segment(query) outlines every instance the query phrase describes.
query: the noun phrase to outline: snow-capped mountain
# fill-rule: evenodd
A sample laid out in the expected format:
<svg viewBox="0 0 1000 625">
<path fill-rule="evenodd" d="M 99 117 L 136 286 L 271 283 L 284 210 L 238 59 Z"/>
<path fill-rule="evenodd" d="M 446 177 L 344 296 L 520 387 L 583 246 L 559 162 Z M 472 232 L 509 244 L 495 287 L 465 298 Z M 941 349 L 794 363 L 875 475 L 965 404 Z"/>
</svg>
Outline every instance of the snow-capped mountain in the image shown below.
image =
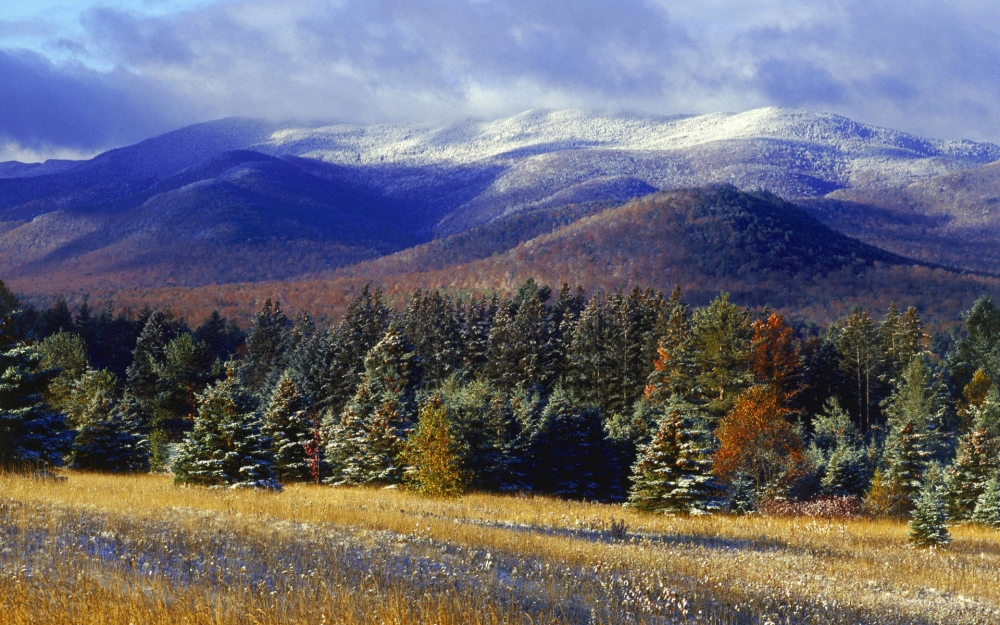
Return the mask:
<svg viewBox="0 0 1000 625">
<path fill-rule="evenodd" d="M 661 189 L 728 183 L 748 190 L 766 190 L 791 200 L 812 200 L 814 212 L 836 229 L 839 212 L 821 203 L 833 198 L 858 203 L 871 196 L 883 207 L 912 185 L 933 186 L 936 179 L 978 169 L 1000 158 L 1000 146 L 986 143 L 932 140 L 852 121 L 835 115 L 766 107 L 744 113 L 665 117 L 590 114 L 575 110 L 531 111 L 505 119 L 447 125 L 291 126 L 234 118 L 194 125 L 80 162 L 57 161 L 39 165 L 0 162 L 0 276 L 29 276 L 73 266 L 97 275 L 128 266 L 126 281 L 155 283 L 166 270 L 178 283 L 283 278 L 348 264 L 491 222 L 503 216 L 533 208 L 599 201 L 620 201 Z M 241 259 L 218 274 L 188 266 L 192 261 L 230 253 Z M 275 253 L 278 248 L 297 248 L 296 254 Z"/>
</svg>

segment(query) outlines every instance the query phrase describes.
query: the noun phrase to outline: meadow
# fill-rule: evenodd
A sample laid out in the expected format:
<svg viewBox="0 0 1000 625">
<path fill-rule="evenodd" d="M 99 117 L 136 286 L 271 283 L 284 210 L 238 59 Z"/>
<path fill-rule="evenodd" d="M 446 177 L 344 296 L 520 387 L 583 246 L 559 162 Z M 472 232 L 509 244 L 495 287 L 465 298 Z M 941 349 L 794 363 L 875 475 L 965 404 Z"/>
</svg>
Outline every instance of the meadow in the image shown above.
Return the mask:
<svg viewBox="0 0 1000 625">
<path fill-rule="evenodd" d="M 0 474 L 0 621 L 4 624 L 252 624 L 293 623 L 478 625 L 508 623 L 770 623 L 1000 623 L 1000 532 L 972 526 L 952 526 L 952 543 L 942 550 L 909 547 L 905 523 L 891 520 L 750 516 L 669 517 L 639 514 L 617 506 L 528 496 L 472 494 L 456 499 L 425 499 L 407 491 L 294 485 L 279 493 L 179 487 L 162 475 L 115 476 L 65 471 L 52 478 Z"/>
</svg>

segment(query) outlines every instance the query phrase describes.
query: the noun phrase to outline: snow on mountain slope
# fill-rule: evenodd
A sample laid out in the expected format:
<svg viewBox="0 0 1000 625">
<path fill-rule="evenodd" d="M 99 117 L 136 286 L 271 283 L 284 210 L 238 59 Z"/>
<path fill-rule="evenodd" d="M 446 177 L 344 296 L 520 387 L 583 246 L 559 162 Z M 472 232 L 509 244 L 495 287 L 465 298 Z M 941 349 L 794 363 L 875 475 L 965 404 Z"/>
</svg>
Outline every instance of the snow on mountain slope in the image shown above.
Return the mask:
<svg viewBox="0 0 1000 625">
<path fill-rule="evenodd" d="M 980 165 L 1000 158 L 1000 146 L 976 142 L 931 140 L 884 128 L 860 124 L 836 115 L 768 107 L 737 114 L 719 113 L 696 116 L 655 117 L 592 115 L 577 110 L 533 111 L 491 122 L 468 122 L 442 127 L 396 124 L 364 127 L 341 125 L 277 130 L 257 149 L 344 164 L 397 164 L 418 165 L 473 163 L 492 158 L 516 158 L 565 150 L 678 151 L 718 142 L 775 141 L 808 145 L 837 152 L 853 162 L 889 160 L 940 159 L 939 168 Z M 916 168 L 917 172 L 928 168 L 925 164 Z"/>
</svg>

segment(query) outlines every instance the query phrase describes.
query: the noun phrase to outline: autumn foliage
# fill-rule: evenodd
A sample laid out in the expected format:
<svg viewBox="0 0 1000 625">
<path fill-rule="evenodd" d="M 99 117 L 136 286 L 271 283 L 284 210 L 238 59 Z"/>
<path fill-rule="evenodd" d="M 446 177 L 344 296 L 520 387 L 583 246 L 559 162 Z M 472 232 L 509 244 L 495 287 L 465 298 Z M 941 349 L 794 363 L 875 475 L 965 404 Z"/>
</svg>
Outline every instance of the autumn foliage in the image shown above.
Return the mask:
<svg viewBox="0 0 1000 625">
<path fill-rule="evenodd" d="M 802 472 L 804 462 L 803 443 L 794 427 L 787 419 L 789 412 L 785 405 L 781 392 L 771 385 L 755 385 L 738 397 L 733 408 L 721 421 L 716 431 L 719 447 L 715 457 L 714 472 L 724 481 L 731 481 L 738 473 L 746 473 L 755 481 L 758 493 L 770 487 L 785 487 Z"/>
</svg>

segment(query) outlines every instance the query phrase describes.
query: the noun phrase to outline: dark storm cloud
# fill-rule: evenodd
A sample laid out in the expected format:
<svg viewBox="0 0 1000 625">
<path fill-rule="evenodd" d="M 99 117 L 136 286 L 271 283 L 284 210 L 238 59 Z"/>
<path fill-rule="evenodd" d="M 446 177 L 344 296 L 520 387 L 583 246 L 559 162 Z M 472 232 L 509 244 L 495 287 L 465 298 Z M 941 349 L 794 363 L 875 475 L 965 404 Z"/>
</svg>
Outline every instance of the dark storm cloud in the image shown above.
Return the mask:
<svg viewBox="0 0 1000 625">
<path fill-rule="evenodd" d="M 2 90 L 0 101 L 0 140 L 17 143 L 24 148 L 37 149 L 53 146 L 90 150 L 140 139 L 168 128 L 174 120 L 163 110 L 164 96 L 153 91 L 147 82 L 124 72 L 102 73 L 80 67 L 57 67 L 40 55 L 24 51 L 0 51 L 0 83 Z"/>
<path fill-rule="evenodd" d="M 87 10 L 80 19 L 84 34 L 54 36 L 48 46 L 98 67 L 118 67 L 111 73 L 49 64 L 40 57 L 4 52 L 3 72 L 16 72 L 25 86 L 4 100 L 0 134 L 26 144 L 109 145 L 143 136 L 166 125 L 228 115 L 360 122 L 492 117 L 538 107 L 624 108 L 657 113 L 737 111 L 768 105 L 793 106 L 834 112 L 927 135 L 1000 140 L 1000 5 L 982 0 L 947 3 L 920 0 L 898 3 L 768 0 L 703 0 L 697 3 L 664 0 L 310 0 L 235 0 L 156 17 L 103 8 Z"/>
</svg>

